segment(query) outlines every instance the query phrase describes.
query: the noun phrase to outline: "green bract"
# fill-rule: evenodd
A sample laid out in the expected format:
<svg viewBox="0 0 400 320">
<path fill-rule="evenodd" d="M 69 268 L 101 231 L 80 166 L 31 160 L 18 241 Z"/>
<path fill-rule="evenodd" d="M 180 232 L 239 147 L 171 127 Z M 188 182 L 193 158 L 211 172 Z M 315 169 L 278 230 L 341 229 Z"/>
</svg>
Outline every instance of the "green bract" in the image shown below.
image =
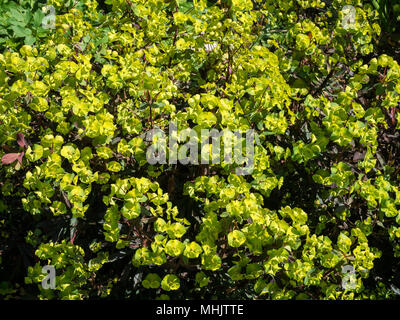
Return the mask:
<svg viewBox="0 0 400 320">
<path fill-rule="evenodd" d="M 178 290 L 180 286 L 179 278 L 177 276 L 170 274 L 169 274 L 165 276 L 161 282 L 161 288 L 166 291 L 171 291 Z"/>
</svg>

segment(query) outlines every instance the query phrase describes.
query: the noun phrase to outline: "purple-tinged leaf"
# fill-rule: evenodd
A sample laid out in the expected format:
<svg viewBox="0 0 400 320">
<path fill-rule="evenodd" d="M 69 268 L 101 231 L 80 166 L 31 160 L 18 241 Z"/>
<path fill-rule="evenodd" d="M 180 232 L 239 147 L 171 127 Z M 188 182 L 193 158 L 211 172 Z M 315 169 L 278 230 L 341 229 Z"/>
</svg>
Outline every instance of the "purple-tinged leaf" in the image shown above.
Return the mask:
<svg viewBox="0 0 400 320">
<path fill-rule="evenodd" d="M 17 161 L 18 159 L 18 161 L 22 166 L 22 160 L 25 153 L 26 152 L 21 152 L 18 156 Z"/>
<path fill-rule="evenodd" d="M 1 160 L 2 164 L 8 164 L 12 163 L 17 160 L 20 155 L 19 153 L 8 153 L 3 156 Z"/>
<path fill-rule="evenodd" d="M 17 133 L 17 142 L 20 147 L 24 147 L 23 148 L 27 146 L 27 144 L 25 140 L 24 135 L 23 133 Z"/>
</svg>

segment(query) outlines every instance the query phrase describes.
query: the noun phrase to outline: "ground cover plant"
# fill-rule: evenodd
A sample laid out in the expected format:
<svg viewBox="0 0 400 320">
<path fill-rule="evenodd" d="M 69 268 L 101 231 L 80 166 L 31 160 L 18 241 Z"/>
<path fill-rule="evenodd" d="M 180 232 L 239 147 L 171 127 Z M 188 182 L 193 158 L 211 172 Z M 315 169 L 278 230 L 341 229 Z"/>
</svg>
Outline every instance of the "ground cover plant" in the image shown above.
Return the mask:
<svg viewBox="0 0 400 320">
<path fill-rule="evenodd" d="M 400 3 L 393 1 L 329 0 L 137 0 L 25 1 L 0 1 L 0 298 L 11 299 L 397 299 L 400 293 L 400 175 L 399 103 L 400 99 L 399 30 Z M 169 160 L 177 145 L 185 154 L 186 130 L 252 130 L 256 135 L 251 173 L 237 174 L 241 164 L 220 161 L 216 163 L 149 163 L 148 149 L 157 139 L 146 139 L 145 134 L 157 128 L 167 134 L 172 121 L 178 128 L 177 144 L 167 146 Z M 42 267 L 53 266 L 57 276 L 50 288 L 43 285 L 48 275 Z M 51 14 L 50 6 L 55 13 L 54 25 L 42 24 Z M 246 151 L 250 146 L 244 138 L 239 141 Z"/>
</svg>

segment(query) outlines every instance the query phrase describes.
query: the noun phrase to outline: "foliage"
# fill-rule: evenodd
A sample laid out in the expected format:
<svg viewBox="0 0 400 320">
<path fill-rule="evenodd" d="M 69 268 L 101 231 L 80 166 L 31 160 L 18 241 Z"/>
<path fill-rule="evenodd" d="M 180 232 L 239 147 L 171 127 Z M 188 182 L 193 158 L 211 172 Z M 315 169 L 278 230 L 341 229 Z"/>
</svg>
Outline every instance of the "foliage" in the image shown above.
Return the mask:
<svg viewBox="0 0 400 320">
<path fill-rule="evenodd" d="M 3 0 L 0 3 L 0 50 L 2 51 L 6 48 L 11 48 L 16 49 L 25 43 L 26 44 L 31 45 L 41 38 L 46 37 L 48 33 L 46 29 L 43 28 L 42 24 L 45 14 L 42 10 L 43 2 L 22 0 L 18 2 Z"/>
<path fill-rule="evenodd" d="M 372 3 L 376 9 L 379 13 L 381 19 L 381 23 L 382 27 L 390 33 L 397 31 L 398 32 L 400 31 L 398 26 L 400 19 L 400 1 L 396 0 L 391 1 L 385 0 L 373 0 Z"/>
<path fill-rule="evenodd" d="M 0 56 L 0 182 L 0 274 L 0 295 L 7 299 L 86 299 L 109 298 L 153 299 L 385 299 L 398 297 L 400 245 L 399 133 L 400 69 L 397 58 L 376 43 L 381 30 L 378 10 L 367 1 L 355 0 L 220 0 L 216 1 L 146 0 L 107 0 L 98 7 L 96 0 L 84 0 L 77 6 L 64 6 L 63 0 L 50 0 L 57 13 L 55 30 L 33 40 L 23 35 L 24 43 L 10 39 L 19 35 L 7 32 L 2 39 L 6 49 Z M 175 121 L 180 132 L 187 129 L 254 129 L 258 135 L 252 174 L 242 176 L 235 174 L 236 165 L 227 163 L 203 165 L 161 164 L 151 165 L 146 160 L 146 151 L 150 143 L 140 135 L 156 127 L 167 132 L 170 121 Z M 42 289 L 42 265 L 57 267 L 56 290 Z M 353 288 L 343 287 L 343 267 L 350 265 L 355 269 Z M 343 25 L 344 5 L 353 5 L 356 13 L 355 24 Z"/>
</svg>

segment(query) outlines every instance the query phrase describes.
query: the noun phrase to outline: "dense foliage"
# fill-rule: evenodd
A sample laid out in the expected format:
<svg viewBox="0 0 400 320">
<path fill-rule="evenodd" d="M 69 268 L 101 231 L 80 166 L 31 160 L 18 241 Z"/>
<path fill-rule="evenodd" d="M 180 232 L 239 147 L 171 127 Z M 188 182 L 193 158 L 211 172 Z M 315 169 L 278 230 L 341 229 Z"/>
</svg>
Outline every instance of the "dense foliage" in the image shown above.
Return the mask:
<svg viewBox="0 0 400 320">
<path fill-rule="evenodd" d="M 400 78 L 398 28 L 399 5 L 391 1 L 332 0 L 192 0 L 112 0 L 50 1 L 0 1 L 0 158 L 0 296 L 5 299 L 87 299 L 110 298 L 153 299 L 391 299 L 399 296 L 400 228 L 400 155 L 399 124 Z M 149 164 L 145 155 L 150 142 L 141 135 L 156 127 L 168 132 L 169 122 L 176 121 L 179 129 L 254 129 L 258 135 L 252 174 L 236 175 L 236 164 Z M 57 276 L 55 290 L 42 288 L 42 266 L 55 265 Z M 57 15 L 55 29 L 42 28 L 43 5 L 52 5 Z M 354 267 L 351 289 L 343 286 L 344 266 Z M 347 17 L 346 4 L 353 7 L 356 19 Z M 178 141 L 182 147 L 186 138 L 180 137 Z"/>
</svg>

